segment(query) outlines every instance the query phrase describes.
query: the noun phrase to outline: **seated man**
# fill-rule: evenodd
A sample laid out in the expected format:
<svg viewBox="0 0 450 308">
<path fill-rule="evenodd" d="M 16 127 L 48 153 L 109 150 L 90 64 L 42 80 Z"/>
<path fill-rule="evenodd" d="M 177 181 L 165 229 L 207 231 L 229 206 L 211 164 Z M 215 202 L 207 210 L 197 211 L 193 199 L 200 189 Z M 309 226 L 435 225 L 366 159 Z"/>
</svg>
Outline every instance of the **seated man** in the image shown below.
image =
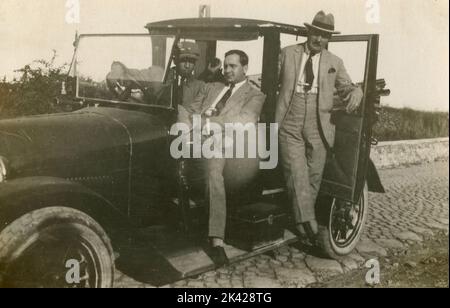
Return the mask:
<svg viewBox="0 0 450 308">
<path fill-rule="evenodd" d="M 230 50 L 225 55 L 225 59 L 224 63 L 226 84 L 220 83 L 211 83 L 206 85 L 190 106 L 188 110 L 191 114 L 202 114 L 202 118 L 206 116 L 211 123 L 219 124 L 223 129 L 226 123 L 239 123 L 243 124 L 252 123 L 257 123 L 265 100 L 265 95 L 250 85 L 247 80 L 246 75 L 248 68 L 248 57 L 246 53 L 240 50 Z M 223 247 L 225 234 L 226 220 L 226 196 L 223 172 L 226 167 L 230 162 L 228 158 L 212 158 L 207 160 L 208 177 L 207 182 L 207 186 L 209 202 L 209 219 L 208 234 L 211 246 L 211 256 L 218 267 L 229 262 Z"/>
<path fill-rule="evenodd" d="M 205 84 L 202 80 L 197 80 L 194 75 L 197 60 L 199 59 L 200 54 L 200 50 L 197 44 L 187 41 L 179 43 L 178 52 L 175 59 L 176 67 L 172 69 L 171 73 L 175 74 L 175 69 L 180 79 L 180 89 L 181 93 L 178 109 L 179 112 L 178 117 L 178 122 L 182 122 L 190 125 L 189 113 L 186 111 L 191 109 L 191 105 L 194 101 L 195 97 L 199 94 Z"/>
<path fill-rule="evenodd" d="M 157 92 L 161 88 L 164 75 L 164 69 L 160 67 L 156 66 L 141 70 L 128 68 L 122 63 L 118 61 L 114 61 L 111 66 L 111 70 L 106 77 L 106 81 L 108 88 L 119 100 L 141 103 L 150 103 L 150 94 L 156 91 Z"/>
</svg>

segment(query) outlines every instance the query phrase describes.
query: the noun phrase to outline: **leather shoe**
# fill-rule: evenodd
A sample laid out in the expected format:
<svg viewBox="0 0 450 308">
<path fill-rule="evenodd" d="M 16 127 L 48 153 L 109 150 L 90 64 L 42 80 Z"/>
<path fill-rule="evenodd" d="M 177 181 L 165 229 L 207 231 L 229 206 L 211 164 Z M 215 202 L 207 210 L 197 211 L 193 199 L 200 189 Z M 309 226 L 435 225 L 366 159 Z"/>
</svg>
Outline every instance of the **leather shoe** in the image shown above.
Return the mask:
<svg viewBox="0 0 450 308">
<path fill-rule="evenodd" d="M 223 247 L 221 246 L 212 246 L 210 250 L 210 256 L 214 263 L 217 267 L 221 267 L 229 264 L 229 260 L 227 256 Z"/>
<path fill-rule="evenodd" d="M 308 239 L 310 244 L 314 246 L 318 245 L 317 244 L 317 236 L 318 232 L 317 227 L 318 229 L 317 223 L 314 219 L 313 221 L 310 221 L 303 223 L 298 224 L 296 228 L 302 239 Z"/>
</svg>

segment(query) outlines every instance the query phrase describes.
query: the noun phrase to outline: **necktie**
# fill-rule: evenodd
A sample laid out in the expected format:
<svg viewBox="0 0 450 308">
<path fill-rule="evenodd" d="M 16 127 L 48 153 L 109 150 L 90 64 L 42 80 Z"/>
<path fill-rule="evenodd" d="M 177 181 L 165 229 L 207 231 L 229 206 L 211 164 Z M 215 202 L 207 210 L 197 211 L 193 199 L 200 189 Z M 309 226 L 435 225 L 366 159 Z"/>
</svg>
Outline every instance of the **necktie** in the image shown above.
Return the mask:
<svg viewBox="0 0 450 308">
<path fill-rule="evenodd" d="M 315 75 L 314 77 L 312 58 L 314 55 L 311 51 L 305 66 L 305 81 L 306 85 L 304 87 L 304 92 L 307 92 L 311 90 Z"/>
<path fill-rule="evenodd" d="M 231 83 L 228 90 L 225 93 L 215 107 L 217 111 L 217 115 L 221 115 L 220 114 L 229 98 L 231 97 L 233 89 L 235 85 L 232 83 Z"/>
<path fill-rule="evenodd" d="M 187 79 L 185 78 L 181 78 L 180 82 L 179 93 L 179 104 L 182 105 L 183 105 L 184 101 L 183 99 L 186 83 L 187 85 Z"/>
</svg>

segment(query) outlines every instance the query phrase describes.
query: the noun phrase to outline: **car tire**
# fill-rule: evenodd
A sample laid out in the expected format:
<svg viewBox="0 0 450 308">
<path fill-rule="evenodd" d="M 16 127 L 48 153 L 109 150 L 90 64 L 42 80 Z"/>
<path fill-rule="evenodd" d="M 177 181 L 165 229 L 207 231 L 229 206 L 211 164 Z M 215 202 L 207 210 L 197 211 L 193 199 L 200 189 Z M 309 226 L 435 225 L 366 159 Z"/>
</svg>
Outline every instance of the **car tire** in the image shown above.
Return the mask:
<svg viewBox="0 0 450 308">
<path fill-rule="evenodd" d="M 71 208 L 61 207 L 47 207 L 30 212 L 16 219 L 0 232 L 0 287 L 79 287 L 105 288 L 113 286 L 114 276 L 114 258 L 112 247 L 108 236 L 99 224 L 87 214 Z"/>
<path fill-rule="evenodd" d="M 334 259 L 338 259 L 343 256 L 350 254 L 355 248 L 358 243 L 363 232 L 367 217 L 369 208 L 368 195 L 368 187 L 366 182 L 359 202 L 355 204 L 340 201 L 334 198 L 328 198 L 326 204 L 319 204 L 324 211 L 321 216 L 326 218 L 319 221 L 319 231 L 317 239 L 319 247 L 326 257 Z M 346 225 L 346 221 L 350 221 L 350 216 L 352 221 L 353 229 L 350 229 L 345 232 L 346 228 L 339 227 Z M 346 209 L 351 207 L 353 214 L 346 214 Z M 345 238 L 342 237 L 341 233 L 346 233 Z"/>
</svg>

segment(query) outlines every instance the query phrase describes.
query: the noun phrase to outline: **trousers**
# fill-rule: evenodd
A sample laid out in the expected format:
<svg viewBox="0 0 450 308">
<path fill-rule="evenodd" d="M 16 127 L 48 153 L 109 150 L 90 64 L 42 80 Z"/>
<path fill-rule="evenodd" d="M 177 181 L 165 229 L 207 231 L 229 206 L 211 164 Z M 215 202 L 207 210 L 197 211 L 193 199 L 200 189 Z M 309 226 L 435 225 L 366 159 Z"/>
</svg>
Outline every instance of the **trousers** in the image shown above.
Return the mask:
<svg viewBox="0 0 450 308">
<path fill-rule="evenodd" d="M 209 228 L 208 236 L 224 239 L 225 235 L 226 221 L 227 212 L 226 203 L 226 196 L 224 176 L 223 174 L 226 164 L 227 159 L 211 159 L 207 161 L 208 179 L 207 177 L 207 190 L 209 201 L 209 220 L 208 224 Z"/>
<path fill-rule="evenodd" d="M 293 212 L 295 223 L 303 223 L 315 219 L 315 204 L 320 187 L 327 155 L 327 151 L 320 135 L 318 124 L 317 101 L 317 94 L 312 94 L 296 93 L 293 96 L 289 109 L 281 125 L 279 132 L 279 140 L 282 165 L 287 188 Z"/>
</svg>

